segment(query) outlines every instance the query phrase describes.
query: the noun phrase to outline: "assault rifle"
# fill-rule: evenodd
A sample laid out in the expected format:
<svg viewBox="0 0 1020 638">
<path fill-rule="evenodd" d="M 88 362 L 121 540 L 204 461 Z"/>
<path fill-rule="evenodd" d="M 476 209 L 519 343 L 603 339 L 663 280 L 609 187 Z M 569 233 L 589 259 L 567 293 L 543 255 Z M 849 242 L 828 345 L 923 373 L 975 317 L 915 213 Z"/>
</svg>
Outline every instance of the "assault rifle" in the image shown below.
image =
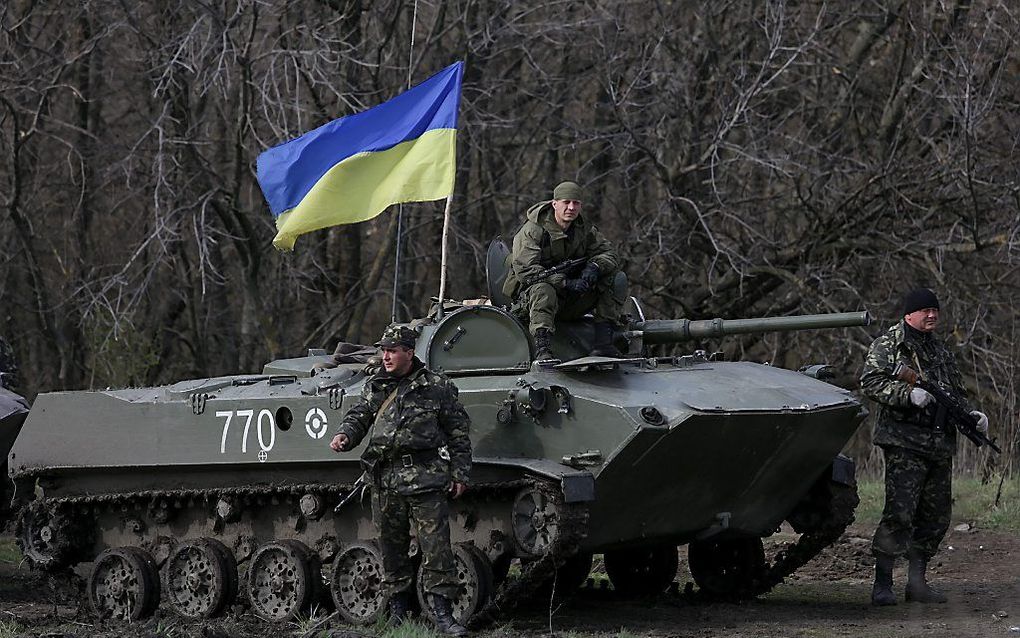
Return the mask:
<svg viewBox="0 0 1020 638">
<path fill-rule="evenodd" d="M 543 270 L 528 279 L 524 282 L 524 286 L 529 286 L 540 281 L 544 280 L 553 275 L 576 269 L 586 263 L 588 259 L 584 257 L 570 259 L 562 262 L 556 265 Z"/>
<path fill-rule="evenodd" d="M 970 413 L 966 408 L 964 403 L 955 394 L 936 383 L 921 378 L 916 371 L 904 364 L 900 363 L 895 366 L 891 372 L 894 377 L 911 385 L 923 389 L 933 397 L 940 413 L 939 418 L 944 414 L 945 419 L 951 422 L 960 432 L 977 446 L 987 445 L 997 453 L 1001 453 L 1001 449 L 997 445 L 994 440 L 989 438 L 977 428 L 979 419 Z"/>
<path fill-rule="evenodd" d="M 341 509 L 357 495 L 359 500 L 363 499 L 365 492 L 368 487 L 368 478 L 367 474 L 363 472 L 356 481 L 349 492 L 346 494 L 334 508 L 334 513 L 338 513 Z"/>
</svg>

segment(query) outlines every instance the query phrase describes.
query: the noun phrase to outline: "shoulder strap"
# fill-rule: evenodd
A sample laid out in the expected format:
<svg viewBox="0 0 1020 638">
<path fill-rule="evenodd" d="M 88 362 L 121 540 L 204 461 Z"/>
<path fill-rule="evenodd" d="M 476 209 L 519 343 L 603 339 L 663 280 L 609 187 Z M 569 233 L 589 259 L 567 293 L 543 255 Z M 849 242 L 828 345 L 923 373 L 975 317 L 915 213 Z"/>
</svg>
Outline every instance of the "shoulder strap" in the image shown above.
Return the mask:
<svg viewBox="0 0 1020 638">
<path fill-rule="evenodd" d="M 377 412 L 373 422 L 373 426 L 377 424 L 382 415 L 394 400 L 400 387 L 399 381 L 389 395 L 384 401 Z"/>
</svg>

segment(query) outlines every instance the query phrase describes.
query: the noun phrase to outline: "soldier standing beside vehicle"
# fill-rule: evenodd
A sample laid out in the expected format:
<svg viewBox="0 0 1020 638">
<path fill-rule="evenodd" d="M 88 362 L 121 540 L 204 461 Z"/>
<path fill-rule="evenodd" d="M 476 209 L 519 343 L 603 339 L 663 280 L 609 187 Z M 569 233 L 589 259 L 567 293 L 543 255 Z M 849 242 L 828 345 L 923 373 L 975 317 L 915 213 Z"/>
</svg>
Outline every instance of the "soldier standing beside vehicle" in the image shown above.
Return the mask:
<svg viewBox="0 0 1020 638">
<path fill-rule="evenodd" d="M 410 528 L 413 521 L 422 557 L 425 591 L 429 594 L 438 629 L 447 635 L 464 636 L 468 631 L 453 619 L 451 602 L 459 588 L 450 538 L 448 497 L 458 498 L 466 491 L 471 464 L 470 419 L 458 399 L 456 386 L 444 377 L 427 369 L 415 356 L 416 332 L 405 326 L 389 326 L 376 346 L 382 349 L 383 369 L 366 380 L 361 401 L 347 412 L 329 446 L 337 453 L 356 447 L 372 428 L 372 434 L 361 461 L 371 479 L 373 515 L 379 534 L 390 622 L 399 625 L 409 614 L 414 576 L 409 556 Z"/>
<path fill-rule="evenodd" d="M 874 439 L 874 444 L 882 448 L 885 459 L 885 505 L 881 521 L 875 533 L 872 548 L 876 561 L 872 603 L 879 606 L 897 604 L 891 578 L 896 558 L 906 555 L 909 561 L 905 600 L 926 603 L 946 603 L 946 596 L 928 585 L 926 578 L 927 564 L 937 551 L 950 523 L 952 502 L 951 495 L 952 461 L 956 448 L 956 429 L 946 421 L 944 410 L 939 410 L 930 393 L 898 379 L 891 370 L 899 363 L 908 366 L 927 379 L 953 391 L 962 399 L 966 397 L 961 376 L 952 353 L 933 333 L 938 324 L 940 307 L 937 297 L 931 290 L 918 287 L 904 297 L 903 319 L 874 341 L 869 350 L 860 381 L 863 393 L 880 404 Z M 982 413 L 972 409 L 981 432 L 987 432 L 989 419 Z"/>
<path fill-rule="evenodd" d="M 593 310 L 595 321 L 595 334 L 592 355 L 619 357 L 621 353 L 612 342 L 613 333 L 622 313 L 623 298 L 614 295 L 613 282 L 619 267 L 619 260 L 612 246 L 597 228 L 581 215 L 583 191 L 575 182 L 561 182 L 553 191 L 552 199 L 537 203 L 528 209 L 525 223 L 514 237 L 511 258 L 511 268 L 505 280 L 503 291 L 513 301 L 512 312 L 522 318 L 527 317 L 536 348 L 536 361 L 552 360 L 551 336 L 555 331 L 555 318 L 576 319 Z M 567 261 L 584 259 L 575 272 L 555 273 L 543 279 L 536 279 L 542 271 Z"/>
</svg>

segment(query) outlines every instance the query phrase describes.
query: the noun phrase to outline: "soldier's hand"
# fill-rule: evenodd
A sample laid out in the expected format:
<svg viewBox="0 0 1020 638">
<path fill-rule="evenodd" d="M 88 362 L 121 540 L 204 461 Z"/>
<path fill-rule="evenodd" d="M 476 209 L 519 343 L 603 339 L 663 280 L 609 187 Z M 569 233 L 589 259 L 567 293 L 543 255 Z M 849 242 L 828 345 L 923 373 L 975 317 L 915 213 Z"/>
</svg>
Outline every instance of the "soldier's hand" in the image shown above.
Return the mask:
<svg viewBox="0 0 1020 638">
<path fill-rule="evenodd" d="M 448 491 L 452 499 L 456 499 L 463 495 L 467 488 L 466 484 L 459 482 L 453 481 Z"/>
<path fill-rule="evenodd" d="M 348 449 L 350 441 L 347 435 L 341 433 L 334 436 L 330 443 L 330 448 L 335 452 L 339 453 Z"/>
<path fill-rule="evenodd" d="M 569 292 L 577 294 L 582 294 L 588 292 L 590 288 L 589 284 L 584 279 L 578 278 L 576 279 L 567 279 L 564 283 L 564 288 Z"/>
<path fill-rule="evenodd" d="M 588 262 L 580 275 L 580 279 L 584 281 L 588 285 L 589 289 L 594 288 L 597 283 L 600 273 L 600 268 L 596 262 Z"/>
<path fill-rule="evenodd" d="M 975 410 L 970 412 L 970 414 L 978 419 L 978 423 L 976 425 L 976 429 L 980 432 L 986 434 L 989 428 L 989 422 L 987 416 L 983 413 L 979 411 Z"/>
<path fill-rule="evenodd" d="M 910 392 L 909 398 L 911 403 L 918 408 L 923 408 L 933 401 L 933 397 L 926 391 L 920 388 L 913 388 Z"/>
</svg>

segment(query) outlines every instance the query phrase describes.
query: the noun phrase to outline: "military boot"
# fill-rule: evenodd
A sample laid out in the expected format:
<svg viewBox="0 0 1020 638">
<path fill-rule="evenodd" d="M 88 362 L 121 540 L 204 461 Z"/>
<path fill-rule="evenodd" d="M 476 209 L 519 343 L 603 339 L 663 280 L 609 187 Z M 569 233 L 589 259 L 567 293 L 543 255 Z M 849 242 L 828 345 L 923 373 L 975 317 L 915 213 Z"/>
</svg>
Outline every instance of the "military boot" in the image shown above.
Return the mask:
<svg viewBox="0 0 1020 638">
<path fill-rule="evenodd" d="M 541 362 L 554 360 L 554 356 L 551 350 L 551 334 L 548 329 L 540 328 L 535 331 L 534 339 L 536 348 L 535 361 Z"/>
<path fill-rule="evenodd" d="M 931 603 L 946 603 L 948 599 L 944 594 L 928 585 L 926 581 L 926 574 L 928 558 L 913 552 L 908 555 L 909 560 L 908 573 L 908 580 L 905 591 L 905 599 L 910 602 Z"/>
<path fill-rule="evenodd" d="M 872 592 L 872 604 L 876 606 L 888 606 L 897 604 L 896 598 L 892 588 L 893 584 L 893 569 L 895 558 L 891 556 L 880 555 L 876 556 L 875 571 L 875 579 Z"/>
<path fill-rule="evenodd" d="M 433 609 L 435 624 L 439 632 L 446 635 L 457 636 L 465 636 L 469 634 L 468 630 L 454 619 L 452 612 L 452 606 L 450 600 L 442 596 L 436 595 L 432 595 Z"/>
<path fill-rule="evenodd" d="M 387 604 L 387 624 L 394 627 L 402 625 L 408 619 L 410 612 L 410 594 L 407 592 L 400 592 L 392 595 Z"/>
<path fill-rule="evenodd" d="M 601 321 L 594 324 L 595 333 L 593 347 L 590 353 L 591 356 L 595 356 L 617 358 L 621 358 L 624 356 L 622 352 L 616 348 L 613 342 L 613 336 L 614 332 L 612 323 L 605 321 Z"/>
</svg>

